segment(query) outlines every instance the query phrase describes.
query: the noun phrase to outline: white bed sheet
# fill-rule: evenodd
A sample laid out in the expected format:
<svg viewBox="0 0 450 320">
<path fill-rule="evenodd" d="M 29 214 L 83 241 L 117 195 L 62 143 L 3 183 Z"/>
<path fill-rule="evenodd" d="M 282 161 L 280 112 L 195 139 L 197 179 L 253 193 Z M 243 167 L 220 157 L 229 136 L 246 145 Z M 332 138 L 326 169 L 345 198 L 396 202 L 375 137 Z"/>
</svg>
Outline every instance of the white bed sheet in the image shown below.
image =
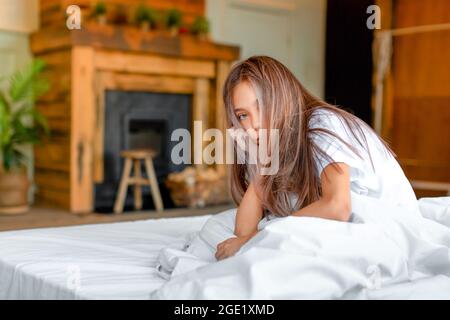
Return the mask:
<svg viewBox="0 0 450 320">
<path fill-rule="evenodd" d="M 210 215 L 193 217 L 158 219 L 140 221 L 53 228 L 0 232 L 0 299 L 149 299 L 151 292 L 160 287 L 165 281 L 158 274 L 155 268 L 159 251 L 164 247 L 183 245 L 186 236 L 200 230 Z"/>
</svg>

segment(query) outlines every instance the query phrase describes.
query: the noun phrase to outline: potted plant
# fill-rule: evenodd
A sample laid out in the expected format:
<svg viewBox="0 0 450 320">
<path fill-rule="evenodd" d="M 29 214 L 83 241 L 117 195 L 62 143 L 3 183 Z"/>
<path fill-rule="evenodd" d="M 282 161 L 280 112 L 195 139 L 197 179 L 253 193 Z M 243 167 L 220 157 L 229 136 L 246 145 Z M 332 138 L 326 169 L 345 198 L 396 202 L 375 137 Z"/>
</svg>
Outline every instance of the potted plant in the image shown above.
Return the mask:
<svg viewBox="0 0 450 320">
<path fill-rule="evenodd" d="M 208 39 L 209 35 L 209 28 L 210 28 L 208 19 L 206 17 L 202 16 L 198 16 L 194 21 L 191 27 L 191 32 L 199 37 L 199 39 L 204 40 Z"/>
<path fill-rule="evenodd" d="M 136 24 L 141 27 L 142 31 L 146 32 L 156 27 L 156 14 L 154 10 L 144 5 L 141 5 L 136 8 L 135 15 L 134 19 Z"/>
<path fill-rule="evenodd" d="M 169 29 L 171 36 L 176 36 L 178 33 L 178 31 L 182 21 L 182 12 L 177 9 L 171 9 L 166 13 L 165 24 L 168 29 Z"/>
<path fill-rule="evenodd" d="M 3 79 L 0 86 L 0 214 L 19 214 L 28 211 L 28 194 L 29 182 L 27 177 L 24 148 L 28 145 L 38 143 L 44 135 L 49 133 L 45 118 L 34 108 L 34 100 L 48 90 L 48 83 L 39 77 L 45 66 L 44 61 L 36 60 L 22 71 L 16 72 L 9 80 Z"/>
<path fill-rule="evenodd" d="M 104 25 L 107 23 L 106 12 L 107 14 L 107 9 L 106 4 L 102 1 L 100 1 L 96 3 L 93 9 L 92 16 L 96 19 L 99 24 Z"/>
</svg>

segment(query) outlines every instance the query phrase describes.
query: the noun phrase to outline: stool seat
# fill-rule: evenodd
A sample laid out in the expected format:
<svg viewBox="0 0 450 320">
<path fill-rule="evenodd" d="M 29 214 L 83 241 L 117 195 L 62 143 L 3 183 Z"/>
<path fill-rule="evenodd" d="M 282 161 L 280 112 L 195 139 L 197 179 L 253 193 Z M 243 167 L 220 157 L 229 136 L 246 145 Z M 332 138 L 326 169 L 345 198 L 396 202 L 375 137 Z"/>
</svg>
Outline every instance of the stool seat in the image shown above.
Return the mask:
<svg viewBox="0 0 450 320">
<path fill-rule="evenodd" d="M 154 150 L 150 149 L 134 149 L 132 150 L 124 150 L 120 152 L 120 155 L 125 158 L 140 159 L 144 159 L 149 157 L 154 158 L 159 154 Z"/>
<path fill-rule="evenodd" d="M 124 166 L 117 196 L 114 207 L 114 213 L 122 213 L 126 197 L 127 190 L 129 185 L 134 185 L 134 205 L 136 210 L 142 209 L 142 196 L 141 185 L 149 185 L 153 200 L 157 211 L 161 211 L 164 209 L 153 163 L 153 158 L 157 156 L 157 152 L 151 149 L 135 149 L 131 150 L 125 150 L 120 152 L 120 154 L 125 160 Z M 143 178 L 141 175 L 141 162 L 142 160 L 147 173 L 148 179 Z M 132 166 L 134 167 L 134 176 L 131 176 Z"/>
</svg>

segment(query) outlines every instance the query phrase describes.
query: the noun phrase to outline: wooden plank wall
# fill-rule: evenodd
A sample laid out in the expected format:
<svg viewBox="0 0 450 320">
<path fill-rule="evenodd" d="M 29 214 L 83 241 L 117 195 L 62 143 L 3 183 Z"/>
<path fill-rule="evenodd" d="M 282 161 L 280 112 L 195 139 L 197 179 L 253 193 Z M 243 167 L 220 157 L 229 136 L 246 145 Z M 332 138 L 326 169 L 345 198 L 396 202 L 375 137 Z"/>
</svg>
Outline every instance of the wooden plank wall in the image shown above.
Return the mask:
<svg viewBox="0 0 450 320">
<path fill-rule="evenodd" d="M 71 50 L 61 50 L 63 51 L 49 52 L 37 56 L 47 62 L 47 69 L 43 75 L 50 82 L 51 90 L 37 101 L 36 108 L 47 118 L 51 133 L 50 137 L 34 148 L 35 158 L 35 182 L 37 186 L 37 190 L 36 199 L 38 204 L 43 203 L 60 207 L 68 207 L 70 202 L 70 125 L 71 117 L 70 112 L 71 90 Z"/>
<path fill-rule="evenodd" d="M 394 37 L 393 46 L 392 75 L 392 121 L 389 132 L 393 147 L 409 179 L 443 182 L 450 182 L 450 34 L 450 30 L 444 30 L 398 36 Z M 393 3 L 394 29 L 418 26 L 450 23 L 450 0 L 395 0 Z"/>
</svg>

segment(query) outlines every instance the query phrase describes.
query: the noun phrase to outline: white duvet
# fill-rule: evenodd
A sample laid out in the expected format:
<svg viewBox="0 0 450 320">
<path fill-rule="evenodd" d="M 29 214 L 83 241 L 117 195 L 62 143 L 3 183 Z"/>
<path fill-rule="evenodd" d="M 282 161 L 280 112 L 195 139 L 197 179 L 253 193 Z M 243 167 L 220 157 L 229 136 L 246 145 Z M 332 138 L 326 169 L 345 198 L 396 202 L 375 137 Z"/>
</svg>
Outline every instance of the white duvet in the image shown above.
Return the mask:
<svg viewBox="0 0 450 320">
<path fill-rule="evenodd" d="M 352 194 L 352 209 L 355 219 L 350 223 L 307 217 L 293 217 L 265 219 L 260 222 L 258 234 L 243 246 L 235 256 L 219 261 L 214 258 L 217 244 L 233 235 L 236 209 L 212 216 L 199 232 L 192 232 L 182 246 L 166 247 L 160 251 L 157 268 L 160 276 L 168 281 L 149 295 L 154 299 L 429 299 L 450 299 L 450 197 L 423 199 L 419 201 L 421 213 L 411 212 L 401 207 L 391 206 L 374 199 Z"/>
</svg>

